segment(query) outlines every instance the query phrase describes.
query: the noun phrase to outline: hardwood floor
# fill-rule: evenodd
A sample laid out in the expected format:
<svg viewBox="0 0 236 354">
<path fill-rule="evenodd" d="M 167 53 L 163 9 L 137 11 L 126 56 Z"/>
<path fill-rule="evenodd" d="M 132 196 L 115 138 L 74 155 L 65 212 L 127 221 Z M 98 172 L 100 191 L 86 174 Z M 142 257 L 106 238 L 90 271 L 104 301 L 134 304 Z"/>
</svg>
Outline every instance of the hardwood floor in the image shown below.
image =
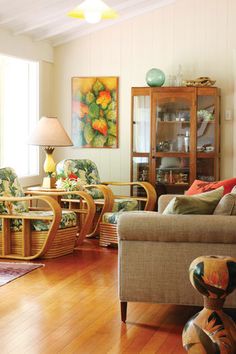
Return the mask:
<svg viewBox="0 0 236 354">
<path fill-rule="evenodd" d="M 121 323 L 119 303 L 117 295 L 117 250 L 98 247 L 96 240 L 86 240 L 83 246 L 72 255 L 50 260 L 41 260 L 35 263 L 42 263 L 46 265 L 0 288 L 0 337 L 0 353 L 35 354 L 79 353 L 84 354 L 146 353 L 173 354 L 187 353 L 182 349 L 181 334 L 185 322 L 199 309 L 195 308 L 166 305 L 133 303 L 128 303 L 128 320 L 126 325 Z"/>
</svg>

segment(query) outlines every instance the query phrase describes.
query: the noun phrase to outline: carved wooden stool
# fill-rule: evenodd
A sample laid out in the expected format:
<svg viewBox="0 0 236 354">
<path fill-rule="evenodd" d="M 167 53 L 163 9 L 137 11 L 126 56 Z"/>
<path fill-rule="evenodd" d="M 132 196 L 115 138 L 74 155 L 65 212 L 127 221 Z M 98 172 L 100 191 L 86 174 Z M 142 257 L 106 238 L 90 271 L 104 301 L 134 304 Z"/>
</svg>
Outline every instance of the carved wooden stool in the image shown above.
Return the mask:
<svg viewBox="0 0 236 354">
<path fill-rule="evenodd" d="M 204 308 L 187 322 L 184 328 L 182 336 L 183 344 L 188 353 L 195 354 L 236 354 L 236 326 L 233 320 L 223 312 L 222 308 L 227 295 L 231 293 L 236 287 L 236 259 L 231 257 L 223 256 L 203 256 L 195 259 L 191 264 L 189 270 L 190 280 L 194 288 L 198 290 L 204 297 Z"/>
</svg>

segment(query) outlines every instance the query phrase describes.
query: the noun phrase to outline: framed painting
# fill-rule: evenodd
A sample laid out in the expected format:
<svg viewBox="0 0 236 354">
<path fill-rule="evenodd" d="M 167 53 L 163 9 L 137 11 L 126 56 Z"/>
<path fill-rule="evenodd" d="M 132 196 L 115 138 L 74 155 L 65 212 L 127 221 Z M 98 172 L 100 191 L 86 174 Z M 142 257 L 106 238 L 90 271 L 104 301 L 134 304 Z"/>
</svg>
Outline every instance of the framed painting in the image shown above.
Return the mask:
<svg viewBox="0 0 236 354">
<path fill-rule="evenodd" d="M 82 148 L 118 148 L 118 77 L 72 77 L 72 138 L 74 146 Z"/>
</svg>

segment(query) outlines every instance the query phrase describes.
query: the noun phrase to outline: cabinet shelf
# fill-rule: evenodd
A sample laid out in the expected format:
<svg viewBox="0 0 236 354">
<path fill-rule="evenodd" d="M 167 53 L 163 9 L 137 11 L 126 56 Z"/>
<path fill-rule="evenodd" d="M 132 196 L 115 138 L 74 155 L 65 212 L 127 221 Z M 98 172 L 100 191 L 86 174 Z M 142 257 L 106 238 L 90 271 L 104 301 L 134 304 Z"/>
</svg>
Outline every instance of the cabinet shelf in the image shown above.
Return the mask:
<svg viewBox="0 0 236 354">
<path fill-rule="evenodd" d="M 157 119 L 157 123 L 160 124 L 190 124 L 190 121 L 162 121 Z"/>
<path fill-rule="evenodd" d="M 219 158 L 219 155 L 214 152 L 197 152 L 197 158 L 201 158 L 205 159 L 208 158 L 206 159 L 211 158 L 216 158 L 218 156 Z"/>
<path fill-rule="evenodd" d="M 189 183 L 165 183 L 166 186 L 173 187 L 189 187 Z M 157 183 L 158 186 L 158 184 L 162 185 L 161 184 L 163 185 L 163 183 L 161 182 L 159 183 Z"/>
<path fill-rule="evenodd" d="M 172 151 L 174 152 L 156 152 L 154 155 L 154 157 L 174 157 L 179 158 L 177 157 L 188 158 L 190 155 L 190 153 L 182 152 L 176 152 Z"/>
</svg>

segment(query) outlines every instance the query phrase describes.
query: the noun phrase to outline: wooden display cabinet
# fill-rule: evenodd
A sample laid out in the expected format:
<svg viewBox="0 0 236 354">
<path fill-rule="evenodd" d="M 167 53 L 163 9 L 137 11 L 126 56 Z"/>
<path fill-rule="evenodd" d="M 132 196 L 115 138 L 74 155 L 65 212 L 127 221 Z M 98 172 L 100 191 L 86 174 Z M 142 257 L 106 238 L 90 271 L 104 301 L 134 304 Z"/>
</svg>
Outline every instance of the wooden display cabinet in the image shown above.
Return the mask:
<svg viewBox="0 0 236 354">
<path fill-rule="evenodd" d="M 196 178 L 206 181 L 214 181 L 219 179 L 220 153 L 219 124 L 219 108 L 220 90 L 216 87 L 133 87 L 132 92 L 131 159 L 131 181 L 150 181 L 156 188 L 159 195 L 165 193 L 184 193 Z M 138 188 L 132 194 L 139 194 Z"/>
</svg>

